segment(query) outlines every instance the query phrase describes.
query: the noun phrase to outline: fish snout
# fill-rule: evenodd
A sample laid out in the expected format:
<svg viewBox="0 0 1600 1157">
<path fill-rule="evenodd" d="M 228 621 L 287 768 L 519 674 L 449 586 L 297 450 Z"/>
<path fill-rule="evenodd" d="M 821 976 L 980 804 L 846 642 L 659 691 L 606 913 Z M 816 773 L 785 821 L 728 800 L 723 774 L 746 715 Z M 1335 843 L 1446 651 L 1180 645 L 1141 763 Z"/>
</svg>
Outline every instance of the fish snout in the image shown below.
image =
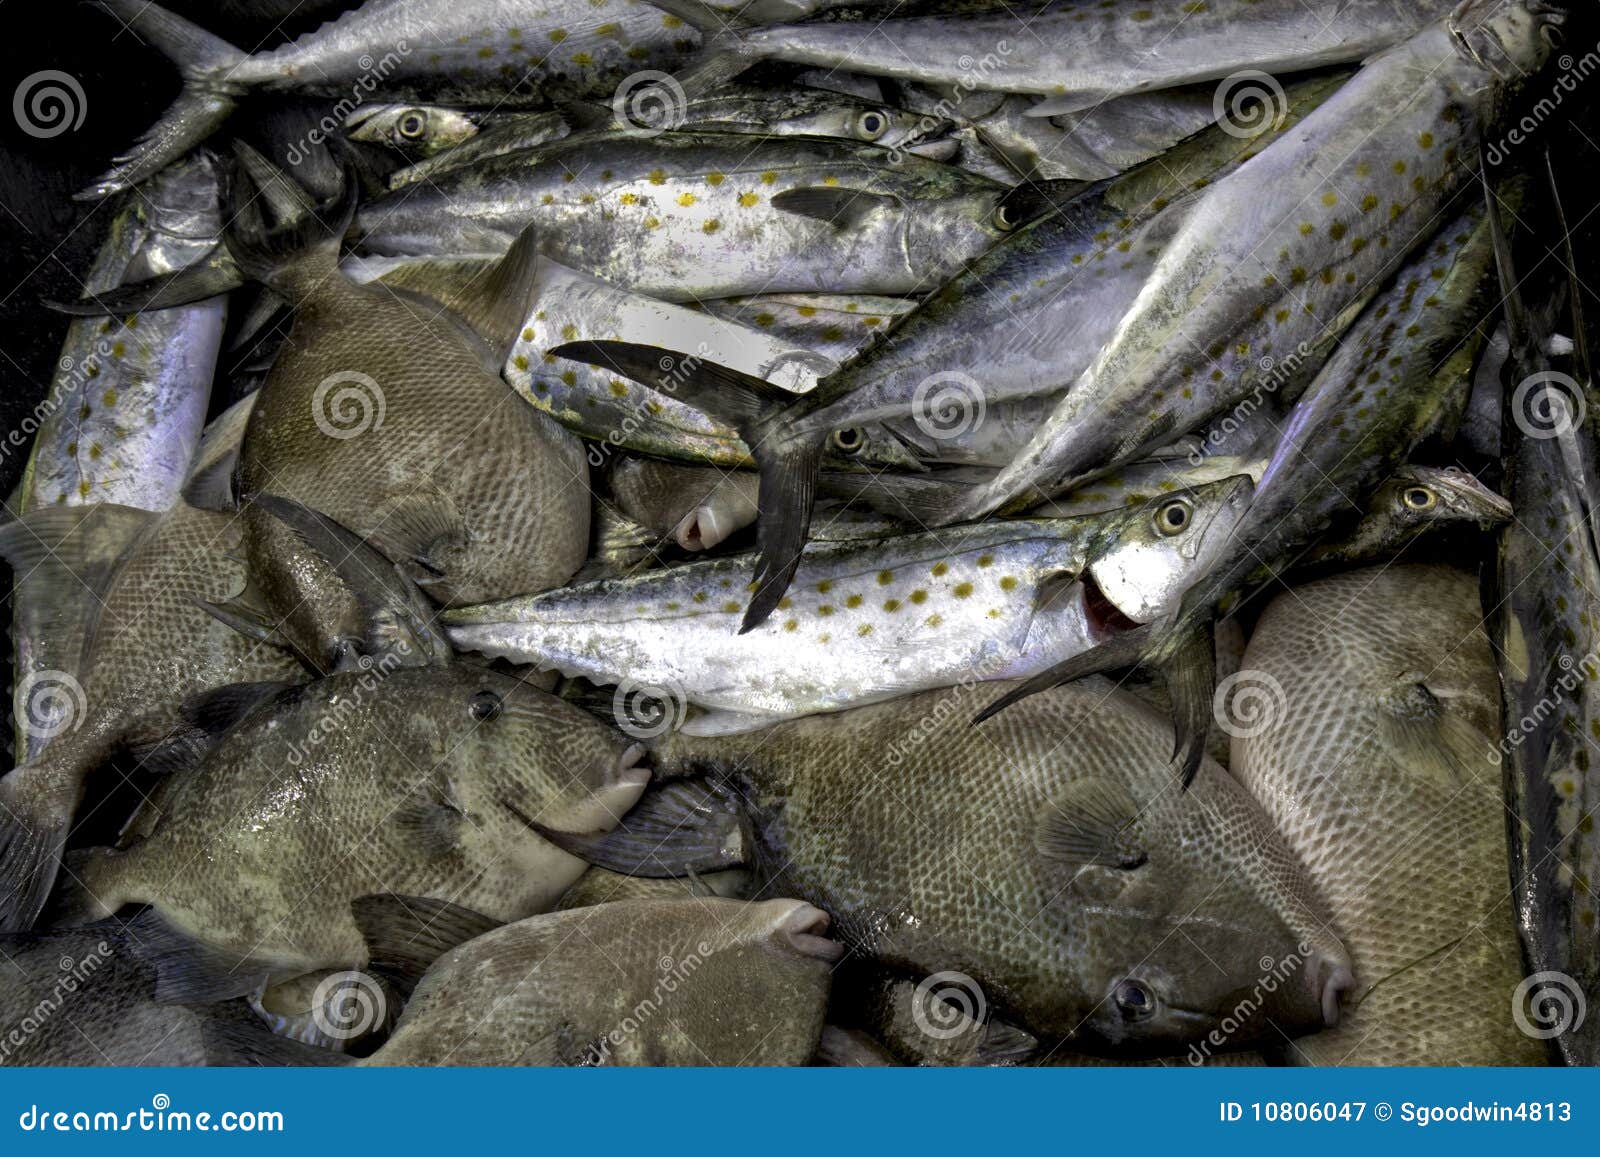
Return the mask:
<svg viewBox="0 0 1600 1157">
<path fill-rule="evenodd" d="M 831 926 L 831 919 L 826 912 L 808 903 L 797 901 L 777 901 L 780 908 L 771 927 L 772 935 L 799 953 L 831 964 L 839 961 L 845 953 L 844 945 L 826 936 Z"/>
<path fill-rule="evenodd" d="M 1332 1029 L 1340 1023 L 1342 998 L 1356 988 L 1356 980 L 1347 956 L 1325 956 L 1320 953 L 1313 953 L 1310 969 L 1317 986 L 1324 1027 Z"/>
</svg>

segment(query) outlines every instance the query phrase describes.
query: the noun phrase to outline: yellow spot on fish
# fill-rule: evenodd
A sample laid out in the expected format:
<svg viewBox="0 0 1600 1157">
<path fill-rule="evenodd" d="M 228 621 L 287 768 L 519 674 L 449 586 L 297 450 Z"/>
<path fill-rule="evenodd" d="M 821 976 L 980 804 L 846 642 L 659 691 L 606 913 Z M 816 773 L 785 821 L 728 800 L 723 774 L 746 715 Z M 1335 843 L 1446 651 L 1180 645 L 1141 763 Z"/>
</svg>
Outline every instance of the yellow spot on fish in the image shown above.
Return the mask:
<svg viewBox="0 0 1600 1157">
<path fill-rule="evenodd" d="M 633 205 L 638 203 L 640 199 L 637 194 L 630 192 L 622 192 L 619 197 L 620 203 L 626 205 Z"/>
<path fill-rule="evenodd" d="M 649 216 L 644 222 L 644 226 L 648 229 L 653 229 L 658 228 L 661 224 L 660 218 Z"/>
<path fill-rule="evenodd" d="M 550 31 L 548 35 L 550 40 L 554 43 L 560 43 L 566 39 L 568 34 L 565 30 L 560 28 Z"/>
<path fill-rule="evenodd" d="M 817 613 L 821 616 L 826 617 L 830 616 L 834 613 L 835 609 L 831 604 L 820 604 L 817 608 Z"/>
<path fill-rule="evenodd" d="M 734 600 L 730 600 L 722 604 L 722 610 L 726 613 L 737 613 L 741 608 L 741 604 Z"/>
<path fill-rule="evenodd" d="M 573 55 L 572 59 L 572 63 L 579 66 L 587 66 L 592 63 L 592 58 L 588 52 L 578 52 Z"/>
<path fill-rule="evenodd" d="M 708 235 L 717 232 L 721 227 L 719 219 L 713 218 L 703 223 L 702 227 L 702 231 Z"/>
<path fill-rule="evenodd" d="M 1303 235 L 1311 235 L 1315 230 L 1314 225 L 1310 222 L 1302 222 L 1299 227 L 1299 232 Z"/>
<path fill-rule="evenodd" d="M 855 608 L 860 606 L 863 600 L 861 595 L 850 595 L 845 601 L 845 605 L 849 608 Z"/>
<path fill-rule="evenodd" d="M 680 17 L 670 14 L 664 14 L 662 20 L 663 26 L 670 29 L 674 29 L 682 27 L 684 23 Z"/>
<path fill-rule="evenodd" d="M 760 199 L 758 194 L 747 192 L 739 195 L 738 200 L 738 204 L 742 207 L 752 207 L 758 204 Z M 808 307 L 802 307 L 802 310 Z"/>
<path fill-rule="evenodd" d="M 891 598 L 885 601 L 882 608 L 889 613 L 894 613 L 898 611 L 902 605 L 899 600 Z"/>
<path fill-rule="evenodd" d="M 529 363 L 526 355 L 518 354 L 513 360 L 515 367 L 519 370 L 526 371 L 529 367 Z"/>
<path fill-rule="evenodd" d="M 1332 206 L 1337 204 L 1338 198 L 1336 192 L 1332 191 L 1328 191 L 1323 194 L 1321 199 L 1324 206 Z"/>
<path fill-rule="evenodd" d="M 1379 203 L 1379 199 L 1376 195 L 1368 194 L 1362 198 L 1360 205 L 1362 212 L 1369 212 L 1376 208 Z"/>
<path fill-rule="evenodd" d="M 1007 575 L 1002 577 L 999 584 L 1002 590 L 1011 591 L 1015 589 L 1018 585 L 1018 580 L 1013 576 Z"/>
<path fill-rule="evenodd" d="M 665 183 L 666 176 L 663 170 L 658 168 L 651 171 L 648 175 L 648 179 L 651 184 L 659 186 Z"/>
<path fill-rule="evenodd" d="M 117 403 L 118 397 L 118 392 L 114 389 L 107 389 L 104 393 L 102 397 L 103 404 L 107 406 L 113 406 Z"/>
<path fill-rule="evenodd" d="M 560 380 L 566 385 L 570 387 L 575 386 L 576 382 L 576 372 L 572 370 L 566 370 L 561 373 Z"/>
<path fill-rule="evenodd" d="M 609 384 L 609 388 L 612 395 L 619 398 L 626 397 L 628 393 L 628 387 L 624 382 L 617 380 L 612 380 Z"/>
<path fill-rule="evenodd" d="M 677 203 L 683 207 L 689 207 L 695 204 L 697 200 L 696 194 L 689 192 L 681 193 L 677 198 Z"/>
<path fill-rule="evenodd" d="M 877 573 L 877 581 L 879 585 L 888 585 L 893 581 L 894 575 L 891 570 L 883 570 Z"/>
<path fill-rule="evenodd" d="M 495 51 L 492 47 L 486 46 L 479 49 L 477 53 L 478 57 L 486 59 L 494 56 Z"/>
<path fill-rule="evenodd" d="M 949 569 L 947 563 L 941 562 L 933 566 L 931 574 L 935 577 L 941 577 L 947 573 Z"/>
<path fill-rule="evenodd" d="M 694 602 L 702 604 L 707 601 L 708 595 L 704 592 L 695 592 L 692 597 Z"/>
<path fill-rule="evenodd" d="M 777 174 L 772 171 L 765 171 L 760 175 L 760 179 L 763 184 L 770 185 L 774 184 L 777 178 Z"/>
<path fill-rule="evenodd" d="M 832 582 L 828 580 L 824 580 L 816 584 L 816 588 L 819 593 L 824 594 L 828 593 L 832 590 L 833 586 Z"/>
<path fill-rule="evenodd" d="M 909 597 L 910 601 L 914 604 L 920 605 L 926 601 L 928 597 L 927 591 L 922 589 L 917 589 L 912 592 Z"/>
<path fill-rule="evenodd" d="M 989 554 L 984 554 L 979 556 L 975 564 L 980 567 L 985 568 L 992 565 L 994 561 L 993 555 Z"/>
<path fill-rule="evenodd" d="M 928 617 L 925 621 L 925 625 L 931 628 L 936 628 L 942 624 L 942 616 L 936 613 Z"/>
<path fill-rule="evenodd" d="M 524 341 L 532 341 L 535 335 L 531 328 L 525 328 L 521 334 L 521 339 Z"/>
<path fill-rule="evenodd" d="M 1434 140 L 1433 134 L 1429 132 L 1421 132 L 1418 137 L 1418 145 L 1424 149 L 1432 147 Z"/>
<path fill-rule="evenodd" d="M 710 172 L 706 177 L 707 184 L 714 187 L 720 186 L 724 182 L 725 178 L 724 174 L 720 172 Z"/>
<path fill-rule="evenodd" d="M 99 459 L 103 452 L 101 446 L 97 443 L 91 445 L 89 452 L 90 459 Z"/>
<path fill-rule="evenodd" d="M 973 591 L 973 585 L 969 582 L 963 582 L 955 586 L 952 591 L 953 595 L 958 598 L 965 598 L 970 596 Z"/>
<path fill-rule="evenodd" d="M 786 631 L 791 632 L 796 630 L 798 626 L 797 620 L 793 619 L 789 619 L 784 624 L 783 629 Z"/>
<path fill-rule="evenodd" d="M 858 636 L 863 637 L 870 635 L 873 631 L 873 625 L 869 623 L 864 623 L 859 626 L 857 630 Z"/>
<path fill-rule="evenodd" d="M 1392 168 L 1394 173 L 1398 175 L 1402 175 L 1407 171 L 1407 166 L 1405 160 L 1396 160 L 1393 164 Z"/>
</svg>

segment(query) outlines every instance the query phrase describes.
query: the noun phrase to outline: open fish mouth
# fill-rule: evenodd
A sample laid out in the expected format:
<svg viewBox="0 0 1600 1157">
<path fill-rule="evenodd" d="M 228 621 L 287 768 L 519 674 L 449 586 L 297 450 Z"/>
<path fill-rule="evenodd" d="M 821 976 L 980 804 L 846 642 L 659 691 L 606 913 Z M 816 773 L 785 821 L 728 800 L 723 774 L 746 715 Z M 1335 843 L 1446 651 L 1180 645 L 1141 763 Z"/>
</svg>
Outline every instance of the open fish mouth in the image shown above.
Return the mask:
<svg viewBox="0 0 1600 1157">
<path fill-rule="evenodd" d="M 1141 625 L 1122 611 L 1107 595 L 1093 576 L 1092 571 L 1086 570 L 1079 581 L 1080 597 L 1087 626 L 1092 639 L 1098 644 L 1126 631 L 1134 629 Z"/>
</svg>

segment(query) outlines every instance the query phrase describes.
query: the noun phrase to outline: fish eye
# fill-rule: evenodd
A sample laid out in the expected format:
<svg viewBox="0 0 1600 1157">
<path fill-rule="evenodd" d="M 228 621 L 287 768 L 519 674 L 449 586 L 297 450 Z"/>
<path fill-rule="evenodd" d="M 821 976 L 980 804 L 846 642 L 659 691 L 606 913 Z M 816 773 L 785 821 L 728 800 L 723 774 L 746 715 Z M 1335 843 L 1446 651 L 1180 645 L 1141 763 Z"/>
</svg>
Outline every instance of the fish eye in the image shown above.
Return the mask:
<svg viewBox="0 0 1600 1157">
<path fill-rule="evenodd" d="M 995 207 L 992 219 L 993 223 L 997 229 L 1006 232 L 1014 230 L 1019 223 L 1012 208 L 1003 202 Z"/>
<path fill-rule="evenodd" d="M 1432 489 L 1422 486 L 1414 486 L 1408 488 L 1403 492 L 1402 501 L 1407 508 L 1417 511 L 1425 511 L 1434 507 L 1437 502 L 1437 495 Z"/>
<path fill-rule="evenodd" d="M 1192 517 L 1192 505 L 1187 499 L 1174 499 L 1164 503 L 1158 508 L 1153 517 L 1153 526 L 1157 533 L 1165 537 L 1177 535 L 1189 527 Z"/>
<path fill-rule="evenodd" d="M 875 141 L 882 137 L 889 127 L 888 118 L 881 112 L 869 110 L 861 113 L 858 117 L 856 123 L 856 129 L 858 136 L 867 141 Z"/>
<path fill-rule="evenodd" d="M 867 440 L 865 432 L 861 427 L 850 427 L 833 431 L 829 439 L 830 447 L 843 454 L 852 456 L 859 453 L 864 449 Z"/>
<path fill-rule="evenodd" d="M 476 720 L 480 722 L 487 721 L 495 718 L 501 713 L 502 705 L 502 697 L 492 691 L 480 690 L 471 696 L 468 706 L 469 714 Z"/>
<path fill-rule="evenodd" d="M 1146 1019 L 1155 1013 L 1157 1003 L 1156 996 L 1149 986 L 1136 979 L 1128 978 L 1119 982 L 1113 992 L 1113 1000 L 1122 1016 L 1126 1020 L 1134 1021 Z"/>
<path fill-rule="evenodd" d="M 425 113 L 417 109 L 410 109 L 403 113 L 396 123 L 396 130 L 400 137 L 413 141 L 422 138 L 426 130 L 427 120 Z"/>
</svg>

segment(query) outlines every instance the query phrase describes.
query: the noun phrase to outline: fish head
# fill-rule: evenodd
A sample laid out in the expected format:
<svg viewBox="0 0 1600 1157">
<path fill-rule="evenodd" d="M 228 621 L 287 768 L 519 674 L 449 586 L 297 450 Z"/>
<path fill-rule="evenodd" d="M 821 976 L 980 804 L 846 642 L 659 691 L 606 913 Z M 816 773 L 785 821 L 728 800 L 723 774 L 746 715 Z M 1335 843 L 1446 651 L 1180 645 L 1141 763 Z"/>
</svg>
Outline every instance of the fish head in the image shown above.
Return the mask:
<svg viewBox="0 0 1600 1157">
<path fill-rule="evenodd" d="M 390 675 L 391 682 L 405 677 L 415 688 L 415 710 L 431 715 L 442 749 L 432 755 L 467 816 L 511 814 L 562 831 L 589 832 L 609 830 L 639 799 L 651 777 L 643 746 L 573 705 L 501 673 L 466 663 L 454 663 Z"/>
<path fill-rule="evenodd" d="M 843 945 L 827 937 L 830 917 L 813 905 L 789 898 L 752 903 L 709 896 L 677 900 L 623 901 L 634 909 L 630 922 L 630 952 L 642 956 L 640 973 L 651 982 L 637 997 L 651 995 L 670 1007 L 671 1015 L 644 1021 L 633 1039 L 623 1039 L 612 1051 L 617 1064 L 765 1065 L 807 1063 L 820 1037 L 834 968 L 845 952 Z"/>
<path fill-rule="evenodd" d="M 937 160 L 947 160 L 954 152 L 958 142 L 940 140 L 954 125 L 945 118 L 926 117 L 885 105 L 841 99 L 817 109 L 806 109 L 784 118 L 774 127 L 792 133 L 855 140 L 875 145 L 893 151 L 908 151 Z"/>
<path fill-rule="evenodd" d="M 941 268 L 952 253 L 982 253 L 1015 231 L 1028 219 L 1017 207 L 1015 198 L 1008 199 L 1009 190 L 999 188 L 992 190 L 962 191 L 907 203 L 903 212 L 904 243 L 910 268 Z"/>
<path fill-rule="evenodd" d="M 1085 573 L 1086 596 L 1091 607 L 1098 607 L 1108 619 L 1124 625 L 1148 623 L 1169 612 L 1189 586 L 1218 562 L 1254 491 L 1253 479 L 1246 473 L 1175 491 L 1110 515 Z"/>
<path fill-rule="evenodd" d="M 1340 996 L 1354 984 L 1348 955 L 1311 902 L 1311 883 L 1254 799 L 1208 759 L 1187 791 L 1181 789 L 1166 767 L 1127 765 L 1128 772 L 1073 780 L 1059 792 L 1043 815 L 1036 847 L 1044 859 L 1056 858 L 1065 876 L 1061 895 L 1081 913 L 1080 983 L 1094 1006 L 1074 1031 L 1074 1048 L 1128 1055 L 1174 1053 L 1196 1044 L 1229 1051 L 1318 1030 L 1337 1021 Z"/>
<path fill-rule="evenodd" d="M 1539 70 L 1545 64 L 1566 20 L 1565 8 L 1548 0 L 1464 0 L 1446 20 L 1447 28 L 1458 50 L 1463 56 L 1489 71 L 1502 82 L 1516 82 Z"/>
<path fill-rule="evenodd" d="M 1354 557 L 1377 557 L 1393 553 L 1425 533 L 1462 526 L 1474 526 L 1486 530 L 1510 520 L 1512 510 L 1509 502 L 1468 472 L 1457 468 L 1403 466 L 1376 490 L 1361 521 L 1351 533 L 1347 554 L 1354 550 Z"/>
<path fill-rule="evenodd" d="M 353 141 L 390 147 L 412 156 L 431 156 L 477 135 L 479 128 L 473 118 L 458 110 L 436 106 L 395 104 L 382 104 L 359 109 L 346 121 L 346 136 Z"/>
</svg>

